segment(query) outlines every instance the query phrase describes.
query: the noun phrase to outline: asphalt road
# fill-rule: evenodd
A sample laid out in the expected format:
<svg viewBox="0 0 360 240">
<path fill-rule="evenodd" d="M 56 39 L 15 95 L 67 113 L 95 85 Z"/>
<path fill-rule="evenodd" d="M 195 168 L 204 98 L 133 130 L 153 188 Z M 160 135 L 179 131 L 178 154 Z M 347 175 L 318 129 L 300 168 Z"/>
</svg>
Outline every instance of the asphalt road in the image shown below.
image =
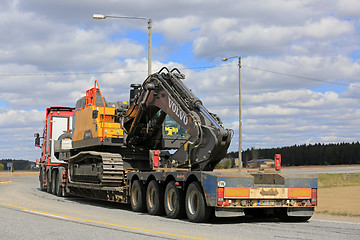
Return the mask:
<svg viewBox="0 0 360 240">
<path fill-rule="evenodd" d="M 185 220 L 175 220 L 160 216 L 152 216 L 147 214 L 135 213 L 130 210 L 130 206 L 74 197 L 60 198 L 39 190 L 37 177 L 11 177 L 13 183 L 0 185 L 0 239 L 41 239 L 45 238 L 52 239 L 223 239 L 322 239 L 359 239 L 360 233 L 360 223 L 353 223 L 313 220 L 303 223 L 286 223 L 273 219 L 256 220 L 250 217 L 214 219 L 209 224 L 198 224 L 189 222 Z"/>
</svg>

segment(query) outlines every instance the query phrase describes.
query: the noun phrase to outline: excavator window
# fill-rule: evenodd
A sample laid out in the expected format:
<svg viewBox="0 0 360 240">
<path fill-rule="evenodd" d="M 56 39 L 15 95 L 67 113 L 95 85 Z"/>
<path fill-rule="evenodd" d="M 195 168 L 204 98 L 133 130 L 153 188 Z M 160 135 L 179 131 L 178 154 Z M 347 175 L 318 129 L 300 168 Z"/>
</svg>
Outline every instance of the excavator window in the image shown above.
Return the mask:
<svg viewBox="0 0 360 240">
<path fill-rule="evenodd" d="M 161 130 L 162 142 L 161 144 L 163 149 L 176 149 L 178 148 L 189 139 L 190 135 L 185 129 L 172 118 L 164 112 L 162 110 L 158 110 L 149 122 L 149 129 L 151 129 L 151 126 L 155 126 L 157 125 L 159 126 Z"/>
<path fill-rule="evenodd" d="M 165 135 L 164 137 L 172 136 L 174 138 L 182 139 L 186 139 L 190 136 L 189 135 L 185 129 L 168 115 L 167 115 L 165 119 L 164 126 Z"/>
</svg>

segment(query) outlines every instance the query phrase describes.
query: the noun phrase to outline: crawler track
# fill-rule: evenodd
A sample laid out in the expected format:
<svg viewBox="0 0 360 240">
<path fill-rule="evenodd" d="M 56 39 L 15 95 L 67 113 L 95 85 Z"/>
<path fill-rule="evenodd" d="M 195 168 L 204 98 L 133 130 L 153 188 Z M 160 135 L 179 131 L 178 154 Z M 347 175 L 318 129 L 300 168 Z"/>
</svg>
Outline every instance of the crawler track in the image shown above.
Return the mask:
<svg viewBox="0 0 360 240">
<path fill-rule="evenodd" d="M 70 158 L 69 163 L 70 163 L 71 179 L 72 182 L 89 182 L 97 184 L 101 186 L 121 186 L 124 182 L 124 175 L 123 160 L 121 154 L 111 153 L 107 153 L 92 151 L 84 151 Z"/>
</svg>

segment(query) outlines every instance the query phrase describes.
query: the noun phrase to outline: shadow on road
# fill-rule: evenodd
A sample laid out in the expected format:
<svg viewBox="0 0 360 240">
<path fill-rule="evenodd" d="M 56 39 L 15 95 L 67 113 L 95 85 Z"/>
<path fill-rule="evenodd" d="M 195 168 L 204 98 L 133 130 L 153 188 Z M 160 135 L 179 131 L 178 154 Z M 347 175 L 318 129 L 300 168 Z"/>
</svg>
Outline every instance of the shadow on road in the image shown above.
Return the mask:
<svg viewBox="0 0 360 240">
<path fill-rule="evenodd" d="M 221 225 L 239 223 L 261 223 L 270 222 L 272 223 L 277 222 L 281 222 L 278 218 L 274 217 L 261 217 L 263 218 L 249 216 L 245 216 L 243 217 L 231 217 L 221 218 L 213 217 L 210 222 L 210 224 L 217 224 Z"/>
<path fill-rule="evenodd" d="M 78 203 L 79 204 L 85 204 L 94 206 L 99 207 L 101 207 L 109 209 L 118 209 L 132 211 L 131 208 L 132 207 L 128 204 L 113 202 L 111 202 L 103 200 L 94 199 L 76 196 L 71 196 L 73 195 L 65 197 L 66 200 Z"/>
<path fill-rule="evenodd" d="M 257 210 L 257 212 L 246 214 L 246 216 L 240 217 L 226 217 L 220 218 L 213 216 L 209 223 L 204 223 L 202 224 L 224 225 L 238 223 L 271 223 L 278 222 L 280 223 L 285 221 L 280 220 L 273 214 L 260 214 Z M 49 194 L 50 195 L 44 194 L 47 196 L 51 196 L 55 198 L 59 201 L 65 201 L 83 205 L 89 205 L 109 209 L 119 210 L 123 210 L 131 212 L 135 214 L 145 214 L 151 216 L 150 214 L 146 213 L 134 213 L 131 208 L 130 204 L 119 203 L 115 202 L 111 202 L 103 200 L 94 199 L 71 195 L 64 198 L 62 198 Z M 179 221 L 191 223 L 186 219 L 176 219 Z M 44 192 L 38 188 L 36 189 L 40 192 Z M 166 215 L 161 216 L 166 219 Z"/>
<path fill-rule="evenodd" d="M 242 217 L 234 217 L 220 218 L 213 216 L 209 223 L 204 224 L 210 224 L 221 225 L 239 223 L 258 223 L 273 222 L 271 223 L 278 222 L 282 222 L 277 218 L 273 216 L 258 216 L 254 217 L 249 215 Z M 118 209 L 127 211 L 132 212 L 130 204 L 126 204 L 106 201 L 102 200 L 92 199 L 74 196 L 68 196 L 65 200 L 75 202 L 78 204 L 83 204 L 110 209 Z M 177 219 L 180 221 L 189 222 L 187 219 Z M 137 213 L 140 214 L 145 214 L 152 216 L 147 213 Z M 166 215 L 161 216 L 166 218 Z"/>
</svg>

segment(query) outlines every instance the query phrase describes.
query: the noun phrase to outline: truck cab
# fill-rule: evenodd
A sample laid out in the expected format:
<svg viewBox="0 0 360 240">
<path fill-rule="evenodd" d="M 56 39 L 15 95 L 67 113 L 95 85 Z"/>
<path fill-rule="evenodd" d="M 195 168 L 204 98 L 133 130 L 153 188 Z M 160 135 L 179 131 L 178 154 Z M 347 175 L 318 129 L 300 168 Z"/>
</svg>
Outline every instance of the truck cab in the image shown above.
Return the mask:
<svg viewBox="0 0 360 240">
<path fill-rule="evenodd" d="M 58 172 L 58 168 L 53 168 L 66 164 L 58 155 L 55 150 L 60 147 L 58 138 L 65 133 L 70 133 L 72 129 L 72 120 L 73 112 L 76 108 L 70 107 L 53 106 L 46 109 L 45 124 L 43 132 L 43 136 L 41 138 L 39 133 L 35 133 L 35 146 L 39 147 L 41 148 L 40 169 L 40 190 L 46 190 L 51 192 L 57 188 L 55 183 L 52 179 L 56 180 L 56 176 Z"/>
</svg>

